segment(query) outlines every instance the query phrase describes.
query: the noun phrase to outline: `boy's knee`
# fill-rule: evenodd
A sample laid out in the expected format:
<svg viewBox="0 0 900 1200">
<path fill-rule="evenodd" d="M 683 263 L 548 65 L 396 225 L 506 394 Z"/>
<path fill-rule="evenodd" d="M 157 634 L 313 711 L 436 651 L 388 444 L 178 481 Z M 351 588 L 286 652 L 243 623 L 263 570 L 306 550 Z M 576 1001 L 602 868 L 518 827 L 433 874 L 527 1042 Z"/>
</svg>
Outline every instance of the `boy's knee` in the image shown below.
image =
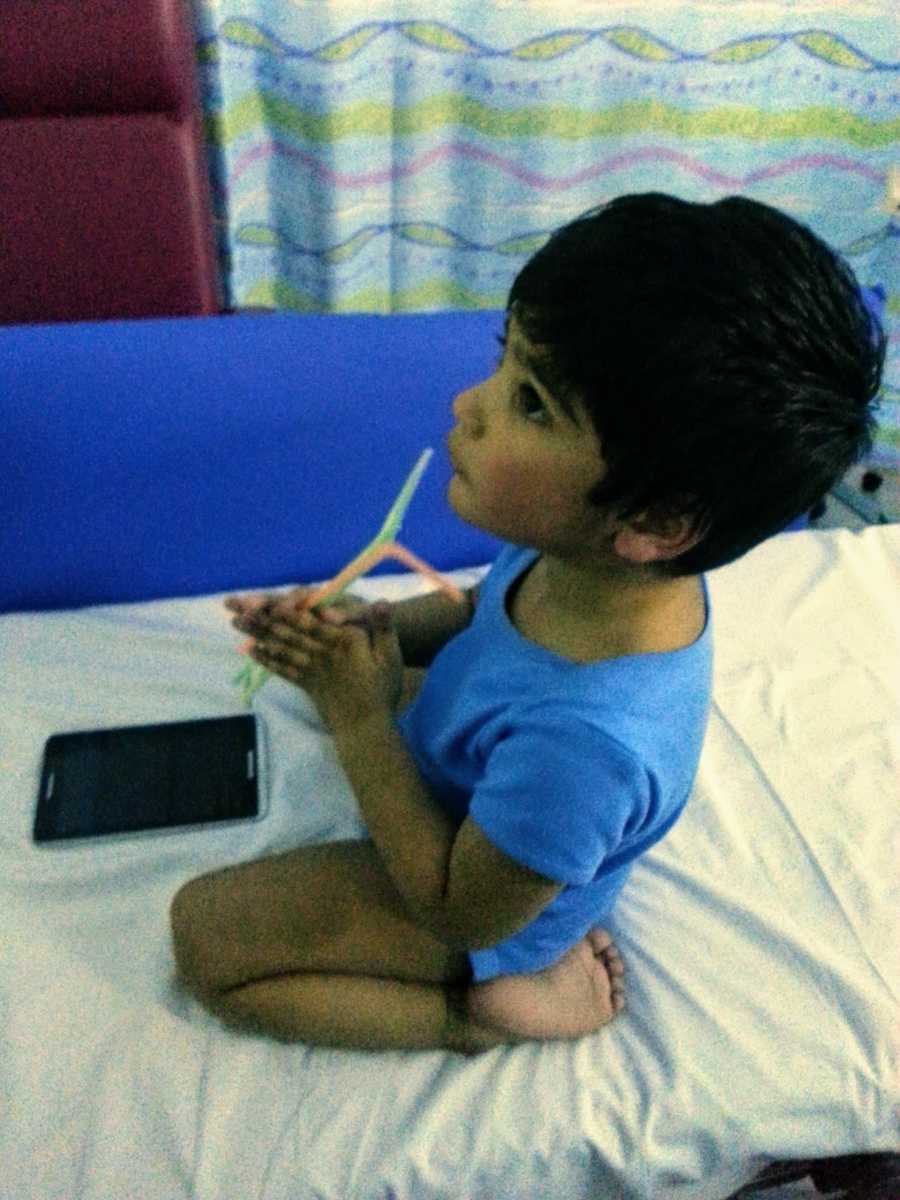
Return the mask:
<svg viewBox="0 0 900 1200">
<path fill-rule="evenodd" d="M 211 982 L 208 976 L 206 946 L 201 931 L 202 923 L 199 919 L 200 891 L 197 880 L 192 880 L 180 888 L 173 898 L 170 907 L 169 914 L 173 953 L 175 959 L 177 979 L 182 985 L 195 994 L 204 995 L 211 989 Z"/>
</svg>

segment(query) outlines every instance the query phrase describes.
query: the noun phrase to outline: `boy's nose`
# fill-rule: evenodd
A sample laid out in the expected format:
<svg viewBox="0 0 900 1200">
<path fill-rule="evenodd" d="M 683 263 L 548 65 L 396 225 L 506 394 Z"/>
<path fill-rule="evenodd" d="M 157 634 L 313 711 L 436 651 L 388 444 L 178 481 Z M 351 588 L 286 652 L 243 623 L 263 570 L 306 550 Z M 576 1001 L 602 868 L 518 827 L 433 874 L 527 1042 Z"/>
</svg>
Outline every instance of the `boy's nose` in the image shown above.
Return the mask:
<svg viewBox="0 0 900 1200">
<path fill-rule="evenodd" d="M 478 396 L 478 387 L 474 386 L 459 394 L 452 404 L 452 412 L 458 423 L 465 427 L 470 436 L 477 432 L 481 424 L 481 414 Z"/>
</svg>

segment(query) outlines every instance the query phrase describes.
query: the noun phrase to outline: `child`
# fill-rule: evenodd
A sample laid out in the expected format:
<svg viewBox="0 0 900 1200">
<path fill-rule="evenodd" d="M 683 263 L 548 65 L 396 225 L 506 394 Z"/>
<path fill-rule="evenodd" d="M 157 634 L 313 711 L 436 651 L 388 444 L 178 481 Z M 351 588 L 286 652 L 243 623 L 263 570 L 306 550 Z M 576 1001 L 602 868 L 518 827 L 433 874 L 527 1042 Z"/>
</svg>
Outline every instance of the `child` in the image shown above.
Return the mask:
<svg viewBox="0 0 900 1200">
<path fill-rule="evenodd" d="M 457 515 L 508 543 L 464 610 L 439 592 L 397 604 L 304 614 L 270 596 L 229 600 L 237 628 L 255 635 L 254 659 L 309 693 L 332 732 L 337 753 L 359 803 L 371 839 L 310 846 L 206 875 L 182 887 L 172 906 L 174 946 L 181 977 L 210 1008 L 230 1022 L 286 1039 L 357 1048 L 446 1048 L 465 1053 L 529 1039 L 575 1039 L 609 1022 L 623 1007 L 623 962 L 601 922 L 607 918 L 634 862 L 673 827 L 691 791 L 704 734 L 711 688 L 711 624 L 705 572 L 732 561 L 812 507 L 871 445 L 872 405 L 883 365 L 884 341 L 843 262 L 804 227 L 767 206 L 736 197 L 705 205 L 649 193 L 620 198 L 562 227 L 522 270 L 510 290 L 503 358 L 492 376 L 456 397 L 448 449 L 455 468 L 447 499 Z"/>
</svg>

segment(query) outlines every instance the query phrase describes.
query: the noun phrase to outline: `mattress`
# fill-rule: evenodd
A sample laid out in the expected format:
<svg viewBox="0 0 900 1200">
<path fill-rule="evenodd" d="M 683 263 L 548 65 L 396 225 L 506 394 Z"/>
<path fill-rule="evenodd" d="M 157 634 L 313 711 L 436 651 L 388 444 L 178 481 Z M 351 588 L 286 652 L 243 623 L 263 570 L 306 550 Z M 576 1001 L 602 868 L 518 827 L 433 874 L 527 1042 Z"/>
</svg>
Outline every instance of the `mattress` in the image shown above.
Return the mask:
<svg viewBox="0 0 900 1200">
<path fill-rule="evenodd" d="M 100 1200 L 137 1194 L 144 1200 L 388 1200 L 724 1199 L 771 1161 L 895 1149 L 898 1143 L 898 888 L 900 741 L 900 526 L 880 526 L 855 533 L 844 530 L 783 534 L 709 576 L 715 657 L 712 711 L 695 787 L 680 823 L 636 865 L 609 924 L 627 963 L 627 1012 L 599 1033 L 572 1043 L 530 1043 L 466 1059 L 446 1053 L 365 1053 L 285 1045 L 227 1029 L 174 986 L 167 908 L 179 885 L 199 873 L 298 845 L 366 834 L 358 808 L 313 705 L 300 691 L 275 678 L 256 697 L 269 745 L 270 812 L 262 822 L 99 845 L 37 848 L 31 834 L 43 743 L 58 731 L 242 712 L 232 676 L 242 663 L 219 594 L 0 617 L 0 929 L 0 1196 L 5 1200 Z M 361 596 L 401 598 L 429 587 L 416 575 L 381 575 L 354 585 Z M 463 587 L 484 575 L 484 563 L 450 574 Z"/>
</svg>

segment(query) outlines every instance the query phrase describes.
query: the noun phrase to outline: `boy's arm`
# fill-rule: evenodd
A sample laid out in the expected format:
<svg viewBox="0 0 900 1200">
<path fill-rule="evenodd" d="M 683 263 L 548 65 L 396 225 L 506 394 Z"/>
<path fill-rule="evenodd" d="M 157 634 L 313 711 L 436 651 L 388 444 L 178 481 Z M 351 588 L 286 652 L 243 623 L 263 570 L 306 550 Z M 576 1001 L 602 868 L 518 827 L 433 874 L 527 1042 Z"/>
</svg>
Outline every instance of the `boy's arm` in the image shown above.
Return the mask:
<svg viewBox="0 0 900 1200">
<path fill-rule="evenodd" d="M 449 945 L 465 949 L 483 948 L 505 939 L 533 920 L 562 889 L 562 885 L 533 872 L 496 849 L 469 817 L 460 829 L 430 792 L 388 710 L 376 710 L 349 724 L 339 725 L 334 730 L 336 752 L 359 804 L 365 824 L 386 868 L 413 918 Z"/>
<path fill-rule="evenodd" d="M 473 619 L 479 586 L 466 590 L 467 604 L 461 605 L 442 592 L 437 591 L 392 604 L 392 615 L 405 665 L 413 667 L 427 667 L 449 640 L 464 630 Z"/>
</svg>

